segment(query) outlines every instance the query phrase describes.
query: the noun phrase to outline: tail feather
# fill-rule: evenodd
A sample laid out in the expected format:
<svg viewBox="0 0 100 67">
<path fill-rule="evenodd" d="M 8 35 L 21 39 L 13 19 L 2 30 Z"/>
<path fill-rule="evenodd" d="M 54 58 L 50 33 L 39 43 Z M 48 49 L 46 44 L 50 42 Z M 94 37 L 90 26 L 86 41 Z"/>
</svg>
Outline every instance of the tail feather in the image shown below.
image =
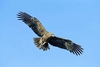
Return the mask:
<svg viewBox="0 0 100 67">
<path fill-rule="evenodd" d="M 40 43 L 39 45 L 40 38 L 33 38 L 34 42 L 34 44 L 37 46 L 35 47 L 39 47 Z"/>
<path fill-rule="evenodd" d="M 36 46 L 37 47 L 40 49 L 42 49 L 44 51 L 48 49 L 50 49 L 48 43 L 46 43 L 43 45 L 41 45 L 39 44 L 40 38 L 33 38 L 34 42 L 34 43 Z"/>
</svg>

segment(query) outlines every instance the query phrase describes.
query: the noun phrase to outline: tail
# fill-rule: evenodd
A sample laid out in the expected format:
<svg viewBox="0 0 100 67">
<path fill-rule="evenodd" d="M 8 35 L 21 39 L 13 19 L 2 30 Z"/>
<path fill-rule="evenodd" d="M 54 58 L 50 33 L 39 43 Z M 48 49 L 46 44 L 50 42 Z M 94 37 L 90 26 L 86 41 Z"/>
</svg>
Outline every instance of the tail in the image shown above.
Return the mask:
<svg viewBox="0 0 100 67">
<path fill-rule="evenodd" d="M 33 38 L 34 42 L 34 43 L 36 46 L 37 47 L 40 49 L 42 49 L 44 51 L 48 49 L 50 49 L 48 43 L 46 43 L 43 45 L 41 45 L 39 44 L 40 38 Z"/>
<path fill-rule="evenodd" d="M 34 44 L 37 46 L 35 47 L 39 47 L 39 44 L 40 38 L 33 38 L 34 42 Z"/>
</svg>

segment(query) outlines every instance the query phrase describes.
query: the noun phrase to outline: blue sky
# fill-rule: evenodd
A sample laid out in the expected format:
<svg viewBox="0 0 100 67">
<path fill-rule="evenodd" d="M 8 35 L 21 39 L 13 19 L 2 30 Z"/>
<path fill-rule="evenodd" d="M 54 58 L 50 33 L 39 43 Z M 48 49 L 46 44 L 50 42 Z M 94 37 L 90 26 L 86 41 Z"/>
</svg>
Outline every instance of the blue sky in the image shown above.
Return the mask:
<svg viewBox="0 0 100 67">
<path fill-rule="evenodd" d="M 0 28 L 1 32 L 0 33 L 0 67 L 100 67 L 100 29 L 100 1 L 98 0 L 0 0 L 0 17 L 1 15 L 0 23 L 1 21 Z M 25 24 L 21 21 L 17 20 L 16 15 L 19 11 L 23 11 L 29 13 L 29 14 L 38 18 L 46 29 L 51 32 L 55 34 L 55 35 L 63 38 L 67 38 L 80 45 L 84 48 L 84 53 L 80 56 L 76 56 L 69 52 L 65 50 L 57 48 L 57 47 L 50 46 L 50 50 L 46 51 L 39 50 L 34 44 L 33 42 L 33 38 L 36 37 L 37 37 L 37 35 L 33 33 L 33 31 Z"/>
</svg>

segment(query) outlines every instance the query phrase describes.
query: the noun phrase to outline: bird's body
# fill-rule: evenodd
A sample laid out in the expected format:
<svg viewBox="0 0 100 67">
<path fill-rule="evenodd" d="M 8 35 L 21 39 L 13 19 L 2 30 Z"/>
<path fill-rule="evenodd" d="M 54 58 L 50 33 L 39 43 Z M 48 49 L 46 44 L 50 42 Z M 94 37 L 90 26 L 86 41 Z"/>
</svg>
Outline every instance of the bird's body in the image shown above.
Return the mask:
<svg viewBox="0 0 100 67">
<path fill-rule="evenodd" d="M 46 30 L 37 18 L 33 17 L 28 14 L 24 12 L 19 12 L 18 15 L 19 20 L 21 20 L 27 24 L 39 37 L 37 38 L 33 38 L 34 42 L 35 45 L 40 49 L 46 50 L 49 49 L 49 44 L 51 44 L 53 46 L 68 50 L 69 51 L 74 54 L 78 55 L 82 54 L 83 50 L 83 48 L 81 46 L 74 43 L 70 40 L 61 38 L 53 35 L 53 34 L 47 31 Z"/>
</svg>

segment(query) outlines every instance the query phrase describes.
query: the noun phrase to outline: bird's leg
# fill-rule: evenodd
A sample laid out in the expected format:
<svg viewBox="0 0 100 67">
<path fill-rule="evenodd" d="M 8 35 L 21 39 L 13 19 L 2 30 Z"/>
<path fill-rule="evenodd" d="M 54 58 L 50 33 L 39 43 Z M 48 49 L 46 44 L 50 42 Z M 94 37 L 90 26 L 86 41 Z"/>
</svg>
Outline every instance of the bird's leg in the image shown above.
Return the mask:
<svg viewBox="0 0 100 67">
<path fill-rule="evenodd" d="M 43 44 L 42 43 L 42 36 L 39 41 L 39 45 Z"/>
<path fill-rule="evenodd" d="M 43 48 L 45 43 L 46 43 L 43 38 L 42 36 L 39 41 L 39 46 L 38 44 L 39 49 L 42 49 Z"/>
<path fill-rule="evenodd" d="M 43 37 L 41 37 L 39 41 L 39 45 L 44 45 L 46 43 Z"/>
<path fill-rule="evenodd" d="M 39 43 L 39 48 L 41 48 L 42 49 L 46 43 L 48 38 L 51 37 L 47 35 L 49 34 L 45 34 L 40 38 Z"/>
</svg>

